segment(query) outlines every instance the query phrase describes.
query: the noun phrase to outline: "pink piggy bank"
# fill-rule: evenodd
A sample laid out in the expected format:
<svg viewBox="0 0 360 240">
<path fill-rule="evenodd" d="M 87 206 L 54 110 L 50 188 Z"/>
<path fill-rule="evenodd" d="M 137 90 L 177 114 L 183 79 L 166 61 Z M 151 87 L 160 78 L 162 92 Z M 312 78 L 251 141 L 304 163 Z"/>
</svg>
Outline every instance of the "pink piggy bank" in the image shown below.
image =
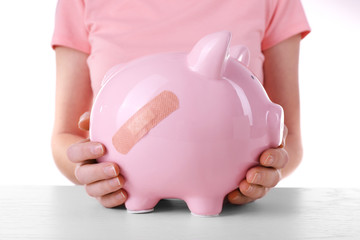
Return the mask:
<svg viewBox="0 0 360 240">
<path fill-rule="evenodd" d="M 206 216 L 217 215 L 221 212 L 224 198 L 229 192 L 236 189 L 250 167 L 257 165 L 260 154 L 266 149 L 279 146 L 282 140 L 283 122 L 283 111 L 280 106 L 271 102 L 261 84 L 248 68 L 249 52 L 246 47 L 238 46 L 229 49 L 231 34 L 227 32 L 220 32 L 206 36 L 199 41 L 189 53 L 165 53 L 144 57 L 111 69 L 105 77 L 102 86 L 93 104 L 90 121 L 90 139 L 104 144 L 108 152 L 97 161 L 112 161 L 118 164 L 126 181 L 124 188 L 129 195 L 125 205 L 129 212 L 151 212 L 160 199 L 169 198 L 183 199 L 193 214 Z"/>
</svg>

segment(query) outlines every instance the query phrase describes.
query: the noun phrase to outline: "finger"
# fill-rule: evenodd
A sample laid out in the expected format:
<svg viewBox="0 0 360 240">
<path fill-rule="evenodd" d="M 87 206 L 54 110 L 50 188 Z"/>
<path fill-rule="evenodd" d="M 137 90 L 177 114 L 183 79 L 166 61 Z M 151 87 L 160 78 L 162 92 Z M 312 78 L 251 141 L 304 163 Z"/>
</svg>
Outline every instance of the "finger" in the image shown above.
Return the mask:
<svg viewBox="0 0 360 240">
<path fill-rule="evenodd" d="M 281 175 L 280 171 L 274 168 L 266 168 L 264 167 L 258 166 L 249 170 L 246 175 L 246 181 L 250 184 L 254 185 L 253 184 L 269 188 L 275 187 L 278 184 L 281 179 Z"/>
<path fill-rule="evenodd" d="M 122 189 L 121 189 L 117 191 L 98 198 L 97 199 L 103 206 L 109 208 L 119 206 L 123 204 L 126 201 L 127 197 L 127 193 Z"/>
<path fill-rule="evenodd" d="M 90 164 L 79 165 L 75 170 L 75 175 L 78 180 L 81 184 L 88 184 L 107 179 L 110 179 L 119 176 L 120 170 L 119 166 L 117 164 L 109 162 L 100 163 Z"/>
<path fill-rule="evenodd" d="M 251 184 L 244 180 L 240 183 L 239 188 L 240 192 L 246 197 L 254 200 L 259 199 L 265 196 L 269 189 L 263 186 L 258 185 L 254 184 Z"/>
<path fill-rule="evenodd" d="M 278 148 L 274 149 L 269 149 L 263 152 L 261 156 L 260 157 L 260 164 L 266 167 L 272 167 L 278 169 L 284 168 L 288 162 L 289 159 L 287 151 L 283 148 Z"/>
<path fill-rule="evenodd" d="M 254 200 L 248 197 L 247 197 L 240 192 L 238 188 L 227 195 L 227 198 L 230 203 L 240 205 L 248 203 L 253 201 Z"/>
<path fill-rule="evenodd" d="M 85 141 L 81 141 L 70 146 L 67 151 L 67 155 L 70 161 L 74 162 L 75 163 L 80 163 L 86 160 L 91 159 L 95 159 L 100 157 L 104 155 L 105 151 L 105 149 L 103 145 L 99 143 L 95 142 Z"/>
<path fill-rule="evenodd" d="M 123 177 L 121 176 L 117 176 L 117 177 L 92 183 L 85 186 L 85 188 L 88 194 L 89 195 L 93 197 L 100 197 L 111 193 L 120 190 L 123 186 L 125 182 Z"/>
<path fill-rule="evenodd" d="M 288 133 L 288 129 L 285 124 L 284 127 L 282 141 L 281 145 L 278 147 L 283 148 L 284 148 L 286 144 L 286 140 Z"/>
<path fill-rule="evenodd" d="M 79 119 L 78 124 L 79 129 L 86 131 L 90 130 L 89 129 L 90 116 L 90 112 L 85 112 L 85 113 L 81 115 Z"/>
</svg>

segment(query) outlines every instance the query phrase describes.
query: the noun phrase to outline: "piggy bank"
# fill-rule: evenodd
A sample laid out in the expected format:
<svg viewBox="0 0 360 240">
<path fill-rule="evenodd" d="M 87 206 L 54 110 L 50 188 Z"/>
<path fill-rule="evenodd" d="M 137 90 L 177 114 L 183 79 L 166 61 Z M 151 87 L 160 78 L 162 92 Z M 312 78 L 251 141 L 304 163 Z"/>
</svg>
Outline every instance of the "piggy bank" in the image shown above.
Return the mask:
<svg viewBox="0 0 360 240">
<path fill-rule="evenodd" d="M 90 119 L 90 140 L 105 144 L 106 154 L 97 160 L 117 162 L 126 181 L 124 188 L 129 195 L 125 205 L 128 211 L 138 213 L 152 211 L 160 199 L 174 198 L 184 200 L 193 214 L 207 216 L 218 215 L 222 209 L 224 197 L 238 186 L 248 169 L 258 164 L 260 154 L 266 149 L 279 146 L 282 140 L 283 122 L 283 111 L 280 106 L 271 102 L 260 82 L 248 68 L 249 52 L 245 46 L 229 47 L 231 36 L 230 32 L 219 32 L 203 37 L 189 53 L 162 53 L 140 58 L 123 65 L 114 66 L 106 75 L 99 92 L 94 101 Z"/>
</svg>

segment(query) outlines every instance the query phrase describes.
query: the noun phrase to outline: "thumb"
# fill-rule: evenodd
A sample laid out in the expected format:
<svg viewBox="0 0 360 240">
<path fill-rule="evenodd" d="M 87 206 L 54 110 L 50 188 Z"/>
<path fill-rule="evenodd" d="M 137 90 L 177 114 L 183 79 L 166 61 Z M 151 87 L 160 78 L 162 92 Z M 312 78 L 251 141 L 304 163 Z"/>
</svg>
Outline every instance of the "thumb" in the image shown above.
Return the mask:
<svg viewBox="0 0 360 240">
<path fill-rule="evenodd" d="M 86 112 L 80 116 L 78 124 L 79 129 L 86 131 L 90 130 L 89 129 L 90 116 L 90 112 Z"/>
<path fill-rule="evenodd" d="M 280 146 L 278 147 L 283 148 L 285 147 L 286 140 L 288 133 L 288 127 L 287 129 L 286 125 L 284 125 L 284 129 L 283 133 L 282 142 Z"/>
</svg>

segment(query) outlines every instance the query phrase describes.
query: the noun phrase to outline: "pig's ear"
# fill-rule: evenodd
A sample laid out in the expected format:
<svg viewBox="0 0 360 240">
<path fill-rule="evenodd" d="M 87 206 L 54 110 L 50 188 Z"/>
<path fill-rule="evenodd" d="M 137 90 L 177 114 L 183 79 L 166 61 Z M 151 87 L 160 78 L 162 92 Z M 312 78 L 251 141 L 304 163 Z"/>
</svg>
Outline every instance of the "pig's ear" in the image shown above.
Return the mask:
<svg viewBox="0 0 360 240">
<path fill-rule="evenodd" d="M 249 49 L 245 46 L 241 45 L 237 45 L 230 48 L 230 55 L 231 57 L 236 59 L 242 63 L 246 66 L 248 67 L 250 62 L 250 54 Z"/>
<path fill-rule="evenodd" d="M 231 33 L 226 31 L 222 31 L 224 32 L 219 32 L 208 35 L 201 39 L 193 48 L 187 57 L 188 66 L 194 71 L 211 78 L 219 78 L 222 74 L 224 67 L 224 63 L 228 57 L 228 53 L 229 45 L 231 37 Z"/>
</svg>

